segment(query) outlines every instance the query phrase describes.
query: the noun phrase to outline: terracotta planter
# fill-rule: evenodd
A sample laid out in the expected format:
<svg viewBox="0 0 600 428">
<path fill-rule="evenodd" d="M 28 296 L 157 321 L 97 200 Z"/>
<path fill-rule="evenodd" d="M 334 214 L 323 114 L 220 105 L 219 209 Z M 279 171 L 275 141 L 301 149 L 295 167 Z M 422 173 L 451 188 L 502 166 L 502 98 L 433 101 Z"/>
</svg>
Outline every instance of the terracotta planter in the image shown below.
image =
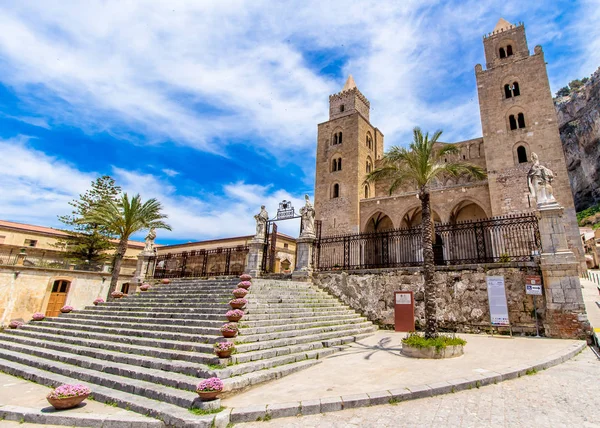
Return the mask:
<svg viewBox="0 0 600 428">
<path fill-rule="evenodd" d="M 233 349 L 228 349 L 230 350 L 225 350 L 215 351 L 216 355 L 220 358 L 229 358 L 231 355 L 233 351 Z"/>
<path fill-rule="evenodd" d="M 210 401 L 216 399 L 221 392 L 222 391 L 217 391 L 203 392 L 199 391 L 197 392 L 202 401 Z"/>
<path fill-rule="evenodd" d="M 247 294 L 247 292 L 233 292 L 233 295 L 237 298 L 244 298 Z"/>
<path fill-rule="evenodd" d="M 74 397 L 62 398 L 47 398 L 47 401 L 56 409 L 67 409 L 75 407 L 85 400 L 89 394 Z"/>
<path fill-rule="evenodd" d="M 246 304 L 240 303 L 230 303 L 230 306 L 234 309 L 242 309 L 245 305 Z"/>
<path fill-rule="evenodd" d="M 237 322 L 243 317 L 241 316 L 227 316 L 228 321 L 233 322 Z"/>
<path fill-rule="evenodd" d="M 161 280 L 161 283 L 164 284 L 168 284 L 172 281 L 170 279 L 166 278 L 165 278 Z"/>
<path fill-rule="evenodd" d="M 124 297 L 124 295 L 116 295 L 112 296 L 114 299 L 119 299 Z"/>
<path fill-rule="evenodd" d="M 237 334 L 237 332 L 233 331 L 221 331 L 222 335 L 226 338 L 232 338 L 236 336 Z"/>
<path fill-rule="evenodd" d="M 251 276 L 247 274 L 244 274 L 240 276 L 240 280 L 243 281 L 251 281 L 252 277 Z"/>
<path fill-rule="evenodd" d="M 60 312 L 63 313 L 68 313 L 72 311 L 70 310 L 65 310 L 61 309 Z"/>
</svg>

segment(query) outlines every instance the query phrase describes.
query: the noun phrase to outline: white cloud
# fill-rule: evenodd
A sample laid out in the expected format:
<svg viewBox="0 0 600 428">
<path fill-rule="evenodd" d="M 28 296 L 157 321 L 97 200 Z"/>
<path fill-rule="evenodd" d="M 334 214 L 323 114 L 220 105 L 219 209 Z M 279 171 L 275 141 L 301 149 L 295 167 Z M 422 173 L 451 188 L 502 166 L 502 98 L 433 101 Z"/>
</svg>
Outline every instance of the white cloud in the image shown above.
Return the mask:
<svg viewBox="0 0 600 428">
<path fill-rule="evenodd" d="M 168 176 L 170 177 L 174 177 L 180 174 L 178 171 L 172 169 L 166 168 L 161 170 L 163 171 L 162 172 Z"/>
</svg>

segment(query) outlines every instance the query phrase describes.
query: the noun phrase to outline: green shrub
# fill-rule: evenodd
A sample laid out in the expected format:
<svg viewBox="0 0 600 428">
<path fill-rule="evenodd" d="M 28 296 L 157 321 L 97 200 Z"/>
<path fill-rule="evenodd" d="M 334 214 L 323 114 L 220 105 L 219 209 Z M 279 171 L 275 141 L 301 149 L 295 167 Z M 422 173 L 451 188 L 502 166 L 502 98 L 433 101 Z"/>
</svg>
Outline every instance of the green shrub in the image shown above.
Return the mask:
<svg viewBox="0 0 600 428">
<path fill-rule="evenodd" d="M 402 340 L 402 343 L 412 347 L 419 348 L 424 348 L 435 347 L 438 352 L 448 346 L 464 346 L 467 342 L 463 339 L 457 337 L 453 337 L 445 336 L 441 335 L 434 338 L 426 338 L 418 334 L 410 334 Z"/>
</svg>

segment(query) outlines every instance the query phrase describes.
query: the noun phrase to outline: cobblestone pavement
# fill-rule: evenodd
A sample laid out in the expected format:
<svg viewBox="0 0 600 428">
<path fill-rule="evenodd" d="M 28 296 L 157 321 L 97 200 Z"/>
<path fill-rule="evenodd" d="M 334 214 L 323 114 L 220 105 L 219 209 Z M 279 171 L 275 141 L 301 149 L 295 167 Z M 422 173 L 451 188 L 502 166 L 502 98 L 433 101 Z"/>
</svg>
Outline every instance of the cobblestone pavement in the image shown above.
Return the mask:
<svg viewBox="0 0 600 428">
<path fill-rule="evenodd" d="M 235 425 L 241 428 L 296 427 L 300 428 L 323 427 L 482 427 L 600 427 L 600 362 L 587 347 L 583 352 L 567 362 L 535 374 L 489 386 L 466 391 L 391 405 L 376 406 L 302 417 L 276 419 L 266 422 L 257 422 Z"/>
</svg>

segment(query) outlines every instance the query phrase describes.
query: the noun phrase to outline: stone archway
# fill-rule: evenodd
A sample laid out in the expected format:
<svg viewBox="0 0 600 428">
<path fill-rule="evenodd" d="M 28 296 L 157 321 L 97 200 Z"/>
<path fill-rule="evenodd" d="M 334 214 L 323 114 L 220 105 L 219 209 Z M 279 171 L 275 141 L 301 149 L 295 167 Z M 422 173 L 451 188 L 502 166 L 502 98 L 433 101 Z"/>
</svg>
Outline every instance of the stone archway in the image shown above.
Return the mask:
<svg viewBox="0 0 600 428">
<path fill-rule="evenodd" d="M 401 220 L 400 228 L 410 228 L 419 227 L 421 224 L 421 218 L 422 220 L 421 211 L 422 211 L 420 206 L 414 208 L 407 211 L 403 216 Z M 441 223 L 441 218 L 437 212 L 433 209 L 431 209 L 433 222 L 436 223 Z"/>
<path fill-rule="evenodd" d="M 454 208 L 451 211 L 450 218 L 450 222 L 453 223 L 467 221 L 473 221 L 482 220 L 488 218 L 488 216 L 484 209 L 477 203 L 467 199 L 456 204 Z"/>
<path fill-rule="evenodd" d="M 368 233 L 377 232 L 394 229 L 394 225 L 390 217 L 382 212 L 379 211 L 372 215 L 366 223 L 364 228 L 364 232 Z"/>
</svg>

